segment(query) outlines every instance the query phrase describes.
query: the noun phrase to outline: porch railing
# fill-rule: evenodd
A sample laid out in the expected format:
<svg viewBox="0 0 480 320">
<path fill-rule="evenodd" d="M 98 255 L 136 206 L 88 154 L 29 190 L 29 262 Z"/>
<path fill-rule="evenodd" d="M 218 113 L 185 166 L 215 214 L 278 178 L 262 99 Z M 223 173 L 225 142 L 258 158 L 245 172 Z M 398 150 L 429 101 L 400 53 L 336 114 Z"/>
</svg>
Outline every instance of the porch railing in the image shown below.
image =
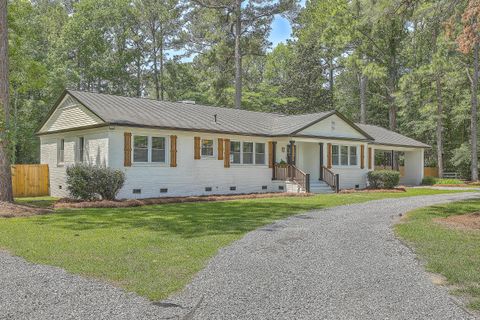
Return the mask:
<svg viewBox="0 0 480 320">
<path fill-rule="evenodd" d="M 275 164 L 274 169 L 274 180 L 291 181 L 296 183 L 308 193 L 310 190 L 310 174 L 307 174 L 295 166 L 288 164 L 285 165 L 281 164 Z"/>
<path fill-rule="evenodd" d="M 336 174 L 328 168 L 324 166 L 322 168 L 322 173 L 323 181 L 327 183 L 334 191 L 338 193 L 339 191 L 339 174 Z"/>
</svg>

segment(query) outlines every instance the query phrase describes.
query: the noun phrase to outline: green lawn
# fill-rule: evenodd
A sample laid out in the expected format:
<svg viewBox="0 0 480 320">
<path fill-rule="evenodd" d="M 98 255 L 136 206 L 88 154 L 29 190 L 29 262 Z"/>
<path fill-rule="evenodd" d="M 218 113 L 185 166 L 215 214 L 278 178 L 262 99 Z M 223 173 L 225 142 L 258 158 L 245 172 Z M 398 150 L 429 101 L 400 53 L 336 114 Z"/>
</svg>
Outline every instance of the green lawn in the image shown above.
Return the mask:
<svg viewBox="0 0 480 320">
<path fill-rule="evenodd" d="M 52 207 L 54 203 L 59 199 L 54 197 L 44 196 L 46 197 L 30 197 L 16 198 L 15 201 L 16 203 L 24 205 L 35 206 L 43 208 L 47 208 Z"/>
<path fill-rule="evenodd" d="M 465 231 L 445 227 L 432 221 L 433 219 L 480 211 L 480 200 L 471 200 L 423 208 L 410 212 L 403 223 L 396 225 L 396 233 L 413 246 L 418 254 L 426 261 L 426 268 L 430 271 L 445 276 L 449 284 L 456 288 L 453 292 L 466 296 L 470 301 L 469 307 L 480 310 L 480 231 Z"/>
<path fill-rule="evenodd" d="M 245 233 L 275 220 L 308 210 L 317 209 L 384 198 L 393 198 L 454 192 L 442 190 L 411 189 L 404 193 L 367 193 L 322 195 L 310 197 L 292 197 L 213 202 L 190 203 L 111 209 L 82 209 L 58 211 L 54 214 L 24 218 L 0 219 L 0 247 L 33 262 L 62 267 L 70 272 L 95 277 L 108 281 L 153 300 L 162 299 L 185 286 L 191 279 L 219 249 L 242 237 Z"/>
</svg>

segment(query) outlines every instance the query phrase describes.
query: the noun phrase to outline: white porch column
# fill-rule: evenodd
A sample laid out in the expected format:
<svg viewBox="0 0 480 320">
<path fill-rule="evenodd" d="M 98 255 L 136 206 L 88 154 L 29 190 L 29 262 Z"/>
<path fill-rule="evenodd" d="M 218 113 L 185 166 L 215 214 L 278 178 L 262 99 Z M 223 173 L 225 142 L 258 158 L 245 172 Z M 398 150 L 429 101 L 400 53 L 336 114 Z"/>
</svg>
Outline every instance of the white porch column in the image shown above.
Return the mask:
<svg viewBox="0 0 480 320">
<path fill-rule="evenodd" d="M 405 151 L 405 174 L 401 182 L 405 184 L 414 185 L 420 185 L 424 176 L 424 148 L 419 148 L 412 151 Z"/>
</svg>

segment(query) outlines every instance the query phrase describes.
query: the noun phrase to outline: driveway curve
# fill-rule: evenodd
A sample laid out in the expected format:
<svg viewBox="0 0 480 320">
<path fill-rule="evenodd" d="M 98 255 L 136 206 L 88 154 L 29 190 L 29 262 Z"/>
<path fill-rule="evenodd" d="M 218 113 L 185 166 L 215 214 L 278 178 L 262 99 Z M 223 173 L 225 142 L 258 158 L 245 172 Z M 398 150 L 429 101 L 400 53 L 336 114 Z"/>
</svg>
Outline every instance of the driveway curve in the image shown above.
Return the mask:
<svg viewBox="0 0 480 320">
<path fill-rule="evenodd" d="M 112 286 L 66 273 L 58 268 L 30 264 L 19 258 L 0 252 L 0 319 L 62 319 L 437 319 L 476 319 L 448 294 L 447 288 L 434 285 L 412 251 L 395 238 L 391 226 L 400 215 L 415 208 L 478 197 L 479 193 L 464 193 L 394 199 L 386 199 L 316 211 L 288 218 L 249 233 L 245 237 L 220 251 L 183 291 L 169 300 L 154 304 Z"/>
</svg>

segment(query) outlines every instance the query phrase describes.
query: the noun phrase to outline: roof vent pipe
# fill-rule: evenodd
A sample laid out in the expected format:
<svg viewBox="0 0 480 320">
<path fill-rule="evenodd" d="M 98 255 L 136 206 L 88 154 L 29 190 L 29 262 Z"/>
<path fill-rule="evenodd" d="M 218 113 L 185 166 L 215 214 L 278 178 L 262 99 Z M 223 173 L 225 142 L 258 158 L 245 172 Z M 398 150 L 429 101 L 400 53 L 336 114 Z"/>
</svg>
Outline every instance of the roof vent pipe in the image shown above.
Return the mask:
<svg viewBox="0 0 480 320">
<path fill-rule="evenodd" d="M 214 114 L 214 120 L 216 124 L 217 122 L 217 114 Z"/>
</svg>

